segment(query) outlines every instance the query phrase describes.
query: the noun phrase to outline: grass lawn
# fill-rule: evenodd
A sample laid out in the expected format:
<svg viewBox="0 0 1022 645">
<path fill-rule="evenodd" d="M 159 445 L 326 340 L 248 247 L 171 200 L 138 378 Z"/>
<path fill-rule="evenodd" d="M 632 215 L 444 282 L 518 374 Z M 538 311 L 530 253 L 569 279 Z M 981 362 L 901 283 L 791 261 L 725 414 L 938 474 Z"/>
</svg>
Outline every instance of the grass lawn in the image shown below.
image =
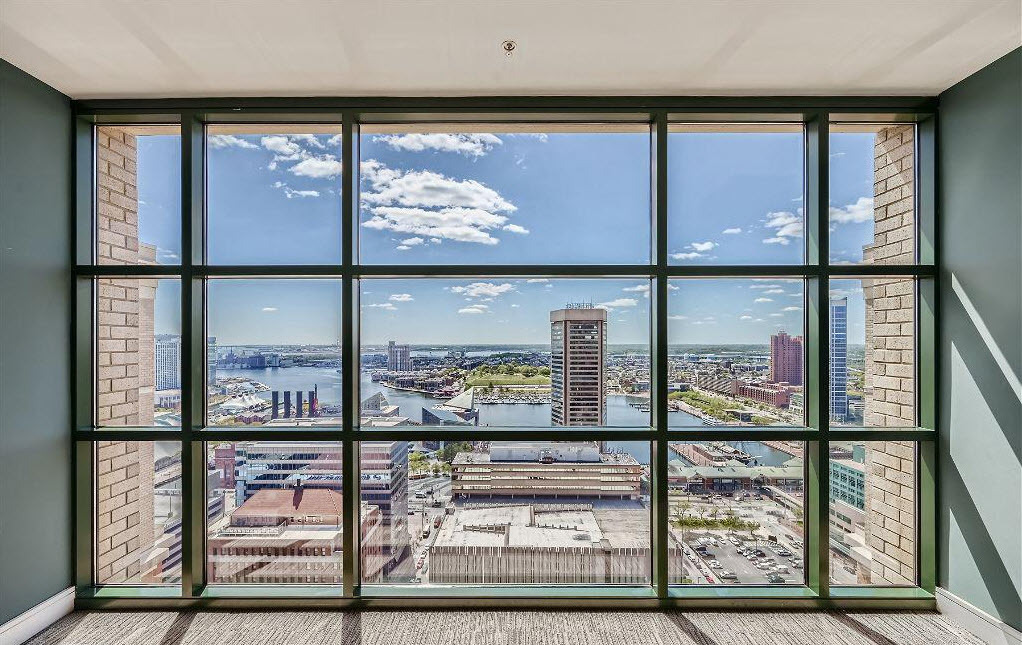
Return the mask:
<svg viewBox="0 0 1022 645">
<path fill-rule="evenodd" d="M 550 385 L 550 377 L 539 375 L 528 377 L 517 375 L 486 375 L 488 376 L 472 377 L 465 380 L 465 387 L 487 387 L 492 386 L 496 387 L 508 385 Z"/>
</svg>

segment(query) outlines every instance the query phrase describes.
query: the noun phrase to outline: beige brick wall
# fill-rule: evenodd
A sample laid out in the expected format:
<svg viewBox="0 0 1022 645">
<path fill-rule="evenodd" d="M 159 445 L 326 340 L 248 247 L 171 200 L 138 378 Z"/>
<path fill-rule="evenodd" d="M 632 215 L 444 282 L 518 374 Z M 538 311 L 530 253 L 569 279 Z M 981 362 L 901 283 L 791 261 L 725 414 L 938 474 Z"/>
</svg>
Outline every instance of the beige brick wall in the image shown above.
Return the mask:
<svg viewBox="0 0 1022 645">
<path fill-rule="evenodd" d="M 910 427 L 915 425 L 915 297 L 914 282 L 903 279 L 877 278 L 863 281 L 866 322 L 865 391 L 865 424 L 874 427 Z M 859 582 L 877 584 L 913 584 L 915 577 L 915 456 L 912 442 L 885 441 L 866 443 L 866 543 L 872 554 L 871 570 L 859 572 Z M 914 126 L 906 125 L 880 129 L 875 139 L 874 212 L 874 242 L 864 248 L 864 262 L 874 264 L 912 264 L 915 258 Z"/>
<path fill-rule="evenodd" d="M 96 418 L 99 425 L 150 426 L 154 421 L 155 348 L 154 315 L 156 280 L 114 279 L 98 280 L 96 298 L 96 371 L 97 385 Z M 155 539 L 153 476 L 154 455 L 152 442 L 120 441 L 96 443 L 96 573 L 98 583 L 151 582 L 154 563 L 142 564 Z M 102 264 L 155 264 L 155 248 L 139 243 L 135 136 L 116 127 L 97 128 L 96 169 L 97 261 Z"/>
</svg>

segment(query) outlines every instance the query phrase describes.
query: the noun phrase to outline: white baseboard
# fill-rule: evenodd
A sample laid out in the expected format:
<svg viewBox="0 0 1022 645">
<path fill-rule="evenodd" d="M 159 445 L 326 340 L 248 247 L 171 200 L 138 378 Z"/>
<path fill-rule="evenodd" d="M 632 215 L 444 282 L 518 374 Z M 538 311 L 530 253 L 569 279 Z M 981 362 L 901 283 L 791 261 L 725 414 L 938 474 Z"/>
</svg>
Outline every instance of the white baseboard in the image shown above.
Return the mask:
<svg viewBox="0 0 1022 645">
<path fill-rule="evenodd" d="M 70 587 L 29 609 L 0 626 L 0 645 L 20 645 L 73 610 L 75 597 L 75 587 Z"/>
<path fill-rule="evenodd" d="M 936 599 L 938 610 L 952 619 L 990 645 L 1022 645 L 1022 632 L 1017 630 L 964 600 L 944 589 L 938 588 L 936 592 Z"/>
</svg>

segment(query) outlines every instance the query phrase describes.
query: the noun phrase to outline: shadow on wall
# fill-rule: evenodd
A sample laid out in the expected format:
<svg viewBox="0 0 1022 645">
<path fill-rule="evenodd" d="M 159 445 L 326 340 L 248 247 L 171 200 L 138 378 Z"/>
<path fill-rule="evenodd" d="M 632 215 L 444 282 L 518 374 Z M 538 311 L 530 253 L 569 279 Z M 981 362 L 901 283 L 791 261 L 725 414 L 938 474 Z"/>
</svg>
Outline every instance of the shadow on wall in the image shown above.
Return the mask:
<svg viewBox="0 0 1022 645">
<path fill-rule="evenodd" d="M 944 362 L 945 391 L 952 389 L 956 406 L 963 406 L 964 410 L 943 409 L 940 451 L 940 493 L 945 514 L 941 519 L 940 534 L 949 540 L 952 517 L 960 532 L 998 616 L 1017 629 L 1022 621 L 1022 601 L 1018 588 L 1022 581 L 1019 556 L 1022 552 L 1019 521 L 1019 503 L 1022 485 L 1022 388 L 1016 375 L 957 278 L 951 274 L 942 313 L 945 338 L 951 339 Z M 970 399 L 977 413 L 984 404 L 988 414 L 955 421 L 962 413 L 969 414 Z M 949 576 L 953 571 L 951 562 L 941 562 L 943 586 L 951 586 Z M 1008 490 L 993 490 L 1008 479 Z M 994 496 L 977 503 L 976 495 Z M 983 472 L 989 473 L 990 479 L 983 480 Z M 1011 542 L 1004 547 L 1005 535 Z M 969 395 L 982 397 L 982 403 Z M 965 555 L 951 553 L 949 557 Z"/>
</svg>

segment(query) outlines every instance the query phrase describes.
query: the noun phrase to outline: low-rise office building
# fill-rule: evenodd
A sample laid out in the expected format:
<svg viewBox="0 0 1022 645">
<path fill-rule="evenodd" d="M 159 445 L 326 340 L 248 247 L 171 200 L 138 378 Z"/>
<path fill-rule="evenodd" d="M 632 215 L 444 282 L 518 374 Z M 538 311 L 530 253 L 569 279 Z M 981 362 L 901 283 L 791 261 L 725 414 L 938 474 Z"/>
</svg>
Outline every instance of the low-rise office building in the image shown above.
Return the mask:
<svg viewBox="0 0 1022 645">
<path fill-rule="evenodd" d="M 492 442 L 487 452 L 459 452 L 452 463 L 452 492 L 455 498 L 496 497 L 638 499 L 643 467 L 629 454 L 602 454 L 595 442 Z"/>
</svg>

